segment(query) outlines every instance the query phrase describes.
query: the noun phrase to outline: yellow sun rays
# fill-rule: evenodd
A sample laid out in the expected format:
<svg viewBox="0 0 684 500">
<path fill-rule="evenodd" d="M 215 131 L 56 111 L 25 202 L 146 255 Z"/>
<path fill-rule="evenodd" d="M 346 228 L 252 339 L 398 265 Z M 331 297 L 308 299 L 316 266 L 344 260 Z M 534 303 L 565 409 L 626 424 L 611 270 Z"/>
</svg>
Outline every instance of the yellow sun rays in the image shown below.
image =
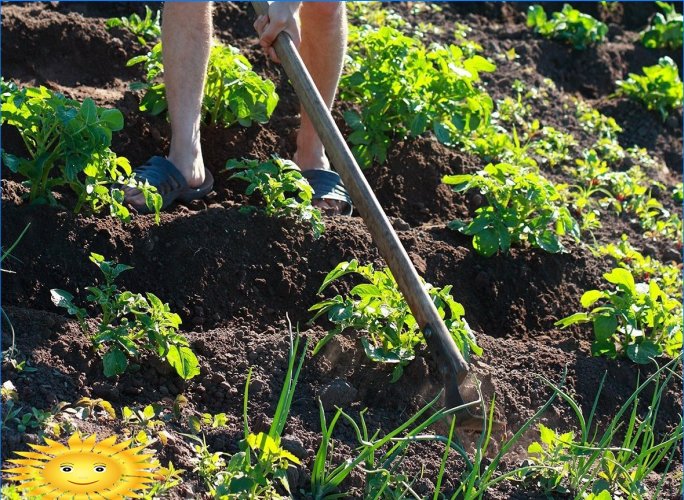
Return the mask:
<svg viewBox="0 0 684 500">
<path fill-rule="evenodd" d="M 137 490 L 146 490 L 154 482 L 152 469 L 156 468 L 156 462 L 150 454 L 142 454 L 143 446 L 131 447 L 131 440 L 116 442 L 117 436 L 111 436 L 98 442 L 96 436 L 92 435 L 82 439 L 78 433 L 74 433 L 69 439 L 67 445 L 45 438 L 45 445 L 29 445 L 34 451 L 14 452 L 23 458 L 7 460 L 19 467 L 2 470 L 15 475 L 9 479 L 20 482 L 18 489 L 23 493 L 33 496 L 42 495 L 45 500 L 78 500 L 140 498 Z"/>
</svg>

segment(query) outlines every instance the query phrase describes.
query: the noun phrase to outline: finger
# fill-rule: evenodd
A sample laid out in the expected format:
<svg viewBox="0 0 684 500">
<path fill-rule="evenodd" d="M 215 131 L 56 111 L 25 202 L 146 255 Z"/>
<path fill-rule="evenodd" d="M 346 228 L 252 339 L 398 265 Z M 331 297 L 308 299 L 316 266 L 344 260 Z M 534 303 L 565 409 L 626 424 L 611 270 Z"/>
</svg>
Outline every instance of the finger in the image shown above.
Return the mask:
<svg viewBox="0 0 684 500">
<path fill-rule="evenodd" d="M 270 59 L 274 62 L 279 64 L 280 60 L 276 53 L 274 48 L 271 46 L 266 49 L 267 54 Z"/>
<path fill-rule="evenodd" d="M 261 34 L 260 43 L 262 47 L 266 48 L 271 46 L 275 40 L 277 36 L 283 29 L 285 27 L 283 21 L 270 21 L 267 25 Z"/>
<path fill-rule="evenodd" d="M 259 16 L 256 20 L 254 24 L 254 27 L 260 37 L 269 21 L 268 16 Z"/>
</svg>

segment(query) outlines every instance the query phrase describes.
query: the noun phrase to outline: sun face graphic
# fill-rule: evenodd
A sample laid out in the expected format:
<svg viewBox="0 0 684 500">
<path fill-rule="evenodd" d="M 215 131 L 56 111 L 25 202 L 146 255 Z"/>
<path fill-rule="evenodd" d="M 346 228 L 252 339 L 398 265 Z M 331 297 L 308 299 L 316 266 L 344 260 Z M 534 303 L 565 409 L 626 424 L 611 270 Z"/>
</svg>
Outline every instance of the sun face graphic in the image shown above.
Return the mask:
<svg viewBox="0 0 684 500">
<path fill-rule="evenodd" d="M 154 480 L 152 470 L 156 463 L 151 455 L 139 453 L 144 447 L 129 447 L 131 441 L 116 442 L 116 435 L 97 442 L 95 435 L 81 439 L 77 432 L 69 438 L 67 446 L 45 438 L 46 445 L 30 445 L 35 451 L 15 453 L 26 458 L 7 460 L 20 466 L 3 471 L 18 474 L 9 479 L 22 482 L 17 486 L 21 492 L 32 496 L 42 495 L 44 499 L 77 500 L 96 499 L 121 499 L 127 497 L 139 497 L 136 491 L 147 489 Z"/>
</svg>

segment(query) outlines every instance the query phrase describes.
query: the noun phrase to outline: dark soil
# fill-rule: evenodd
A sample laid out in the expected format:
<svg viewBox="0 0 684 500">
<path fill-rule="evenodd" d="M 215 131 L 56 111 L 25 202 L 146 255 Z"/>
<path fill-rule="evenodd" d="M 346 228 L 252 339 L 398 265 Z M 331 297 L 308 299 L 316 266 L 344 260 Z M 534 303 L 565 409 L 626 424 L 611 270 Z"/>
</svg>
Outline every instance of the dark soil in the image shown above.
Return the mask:
<svg viewBox="0 0 684 500">
<path fill-rule="evenodd" d="M 2 185 L 2 238 L 6 249 L 30 222 L 28 233 L 4 264 L 2 302 L 16 332 L 16 347 L 35 372 L 18 372 L 6 362 L 2 377 L 16 385 L 22 405 L 46 409 L 62 401 L 73 404 L 82 397 L 104 398 L 118 410 L 154 403 L 169 409 L 179 393 L 189 399 L 183 415 L 225 412 L 229 418 L 226 428 L 207 431 L 210 449 L 234 453 L 242 436 L 242 394 L 248 369 L 253 367 L 249 414 L 252 431 L 266 430 L 273 414 L 287 366 L 289 335 L 287 318 L 313 343 L 324 335 L 323 326 L 308 326 L 308 308 L 322 298 L 316 293 L 326 273 L 343 259 L 383 265 L 361 217 L 325 218 L 326 233 L 316 240 L 306 226 L 290 221 L 240 213 L 244 185 L 230 180 L 222 167 L 229 158 L 291 156 L 298 122 L 298 102 L 281 71 L 257 50 L 249 9 L 243 4 L 220 3 L 215 10 L 216 37 L 241 48 L 260 73 L 276 81 L 281 101 L 269 124 L 247 128 L 203 128 L 204 160 L 216 179 L 215 192 L 205 200 L 172 207 L 155 226 L 152 216 L 138 216 L 127 226 L 107 216 L 73 215 L 69 210 L 27 205 L 21 198 L 24 188 L 4 169 Z M 582 291 L 599 286 L 611 262 L 594 257 L 588 249 L 568 242 L 570 253 L 554 255 L 523 247 L 488 259 L 475 254 L 469 239 L 445 227 L 450 220 L 467 218 L 474 208 L 471 198 L 455 194 L 441 182 L 442 175 L 476 171 L 483 161 L 426 137 L 394 143 L 386 163 L 367 170 L 368 180 L 395 227 L 419 273 L 436 286 L 451 285 L 485 353 L 471 365 L 488 397 L 496 393 L 497 417 L 506 425 L 496 442 L 516 431 L 552 394 L 539 377 L 560 383 L 566 369 L 565 386 L 589 413 L 601 378 L 608 374 L 595 416 L 599 425 L 606 424 L 650 371 L 628 362 L 591 357 L 589 328 L 559 330 L 553 322 L 578 310 Z M 625 147 L 637 144 L 668 165 L 658 179 L 670 185 L 681 181 L 682 114 L 667 122 L 624 99 L 609 98 L 616 80 L 664 55 L 641 48 L 635 41 L 654 6 L 625 3 L 608 16 L 611 32 L 608 42 L 583 53 L 535 36 L 524 25 L 525 4 L 459 3 L 417 17 L 443 27 L 442 37 L 448 40 L 455 21 L 473 26 L 472 36 L 490 57 L 515 46 L 518 61 L 497 60 L 497 70 L 485 80 L 494 99 L 509 95 L 515 79 L 537 86 L 547 77 L 557 85 L 547 101 L 535 111 L 543 124 L 574 133 L 583 146 L 589 141 L 572 114 L 563 110 L 573 96 L 582 97 L 619 122 Z M 128 83 L 143 78 L 139 68 L 126 68 L 126 60 L 144 51 L 134 37 L 121 30 L 106 31 L 105 18 L 144 10 L 140 3 L 52 3 L 2 4 L 2 76 L 24 85 L 43 85 L 78 99 L 92 97 L 99 105 L 116 106 L 125 114 L 126 128 L 114 138 L 113 150 L 138 164 L 168 148 L 169 127 L 164 118 L 142 115 Z M 339 404 L 355 414 L 368 406 L 368 428 L 390 431 L 437 394 L 441 386 L 427 353 L 422 351 L 398 382 L 390 384 L 391 369 L 368 361 L 353 331 L 333 339 L 317 357 L 307 356 L 286 430 L 286 446 L 304 462 L 290 477 L 295 492 L 308 487 L 308 472 L 320 439 L 318 396 L 328 410 Z M 50 302 L 50 288 L 68 289 L 83 304 L 87 287 L 100 281 L 99 271 L 87 259 L 91 251 L 135 268 L 121 276 L 120 286 L 133 292 L 154 292 L 183 318 L 182 330 L 200 359 L 201 375 L 185 383 L 154 357 L 143 357 L 132 371 L 114 379 L 104 378 L 101 361 L 76 323 Z M 204 498 L 206 490 L 193 470 L 191 445 L 178 433 L 189 431 L 183 417 L 166 425 L 172 437 L 166 446 L 154 444 L 160 458 L 186 470 L 184 484 L 171 492 L 172 498 Z M 443 449 L 424 443 L 411 448 L 404 464 L 409 474 L 419 475 L 414 490 L 420 495 L 432 495 Z M 658 432 L 666 432 L 681 420 L 681 394 L 673 385 L 661 403 Z M 541 422 L 562 429 L 578 429 L 569 406 L 557 399 Z M 632 242 L 643 241 L 638 227 L 617 219 L 595 235 L 607 243 L 626 233 Z M 351 457 L 356 441 L 351 426 L 340 424 L 336 460 Z M 2 460 L 38 437 L 19 434 L 3 432 Z M 125 431 L 118 422 L 92 418 L 80 428 L 103 435 Z M 545 498 L 540 494 L 504 483 L 489 498 Z M 22 140 L 12 129 L 2 128 L 2 149 L 20 154 Z M 536 433 L 530 430 L 503 467 L 517 466 Z M 455 489 L 464 464 L 455 459 L 448 465 L 444 488 Z M 658 259 L 682 261 L 667 245 L 653 245 L 648 250 Z M 360 474 L 346 484 L 352 495 L 362 496 L 363 484 Z M 674 475 L 663 498 L 674 498 L 678 491 Z M 12 343 L 8 327 L 3 328 L 2 350 Z M 414 21 L 407 5 L 395 7 Z M 350 285 L 349 281 L 330 290 L 339 293 Z M 348 105 L 339 102 L 335 116 Z"/>
</svg>

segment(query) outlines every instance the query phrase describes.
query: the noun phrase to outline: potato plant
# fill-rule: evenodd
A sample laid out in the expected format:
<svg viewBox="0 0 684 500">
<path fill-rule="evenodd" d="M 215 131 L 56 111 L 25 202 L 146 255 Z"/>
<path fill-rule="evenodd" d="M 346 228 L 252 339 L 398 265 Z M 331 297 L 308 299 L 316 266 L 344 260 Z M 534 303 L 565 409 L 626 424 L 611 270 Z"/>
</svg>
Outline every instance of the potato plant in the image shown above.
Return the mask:
<svg viewBox="0 0 684 500">
<path fill-rule="evenodd" d="M 565 4 L 560 12 L 554 12 L 550 20 L 541 5 L 533 5 L 529 7 L 527 17 L 527 26 L 534 29 L 535 33 L 570 44 L 576 49 L 585 49 L 589 46 L 603 41 L 608 31 L 608 26 L 587 14 L 582 13 L 568 4 Z"/>
<path fill-rule="evenodd" d="M 522 168 L 511 164 L 488 164 L 484 169 L 474 174 L 449 175 L 443 178 L 443 182 L 452 186 L 455 192 L 464 192 L 472 189 L 480 192 L 486 200 L 486 205 L 478 208 L 472 221 L 468 222 L 456 220 L 448 224 L 450 228 L 473 237 L 473 246 L 478 253 L 488 257 L 499 251 L 507 252 L 511 246 L 525 242 L 551 253 L 557 253 L 565 250 L 560 238 L 567 235 L 578 239 L 580 235 L 577 221 L 573 218 L 555 186 L 534 170 Z"/>
<path fill-rule="evenodd" d="M 235 47 L 214 42 L 210 52 L 202 105 L 202 117 L 206 124 L 218 124 L 228 127 L 237 123 L 244 126 L 250 126 L 253 122 L 264 123 L 268 121 L 278 102 L 278 98 L 273 81 L 263 79 L 252 70 L 252 65 Z M 165 112 L 167 108 L 165 84 L 158 81 L 158 77 L 163 74 L 162 47 L 159 42 L 148 53 L 134 57 L 127 62 L 128 66 L 142 64 L 146 73 L 145 82 L 133 84 L 131 88 L 135 90 L 145 90 L 141 100 L 140 109 L 155 115 Z"/>
<path fill-rule="evenodd" d="M 229 160 L 226 164 L 226 169 L 235 172 L 229 179 L 238 179 L 248 183 L 244 194 L 251 195 L 257 192 L 263 197 L 264 203 L 263 212 L 269 216 L 280 216 L 293 217 L 300 221 L 311 224 L 316 239 L 321 236 L 325 228 L 320 211 L 311 204 L 313 191 L 307 180 L 303 177 L 299 168 L 294 162 L 275 157 L 263 163 L 256 160 Z M 252 211 L 255 207 L 243 207 L 243 211 Z"/>
<path fill-rule="evenodd" d="M 161 204 L 161 198 L 154 187 L 135 181 L 128 161 L 110 151 L 112 133 L 123 128 L 123 116 L 119 110 L 99 107 L 89 98 L 80 103 L 42 87 L 36 88 L 28 87 L 20 88 L 13 83 L 2 81 L 2 123 L 17 127 L 28 153 L 28 157 L 22 157 L 2 151 L 2 162 L 13 172 L 24 176 L 29 189 L 28 200 L 32 203 L 43 203 L 56 204 L 53 190 L 63 187 L 69 187 L 77 196 L 74 212 L 79 213 L 84 206 L 89 206 L 95 213 L 104 207 L 109 207 L 112 214 L 125 221 L 130 220 L 130 212 L 124 204 L 122 184 L 139 188 L 144 194 L 147 206 L 158 215 Z"/>
<path fill-rule="evenodd" d="M 641 41 L 645 47 L 655 49 L 666 49 L 675 50 L 682 47 L 682 40 L 684 36 L 684 27 L 682 14 L 676 11 L 675 5 L 660 1 L 656 3 L 662 11 L 661 13 L 656 13 L 652 19 L 650 24 L 645 30 L 641 32 Z"/>
<path fill-rule="evenodd" d="M 583 308 L 593 308 L 588 312 L 579 312 L 557 321 L 556 325 L 564 328 L 579 323 L 592 322 L 595 340 L 592 344 L 592 354 L 596 356 L 602 355 L 609 357 L 626 356 L 636 363 L 643 364 L 658 356 L 664 354 L 670 357 L 677 357 L 681 353 L 682 343 L 681 315 L 676 315 L 675 311 L 681 312 L 680 303 L 662 291 L 656 280 L 652 280 L 648 283 L 636 283 L 631 272 L 623 268 L 616 268 L 604 275 L 605 280 L 616 286 L 614 291 L 590 290 L 583 294 L 580 301 Z"/>
<path fill-rule="evenodd" d="M 104 260 L 103 256 L 92 252 L 89 259 L 101 270 L 105 281 L 103 285 L 87 287 L 89 302 L 100 309 L 101 314 L 95 330 L 90 327 L 86 310 L 75 305 L 73 295 L 63 290 L 51 289 L 52 300 L 55 305 L 66 309 L 69 314 L 77 318 L 83 331 L 90 339 L 95 349 L 104 352 L 103 359 L 105 376 L 110 377 L 124 373 L 129 365 L 128 357 L 138 358 L 142 350 L 150 350 L 167 360 L 181 378 L 189 379 L 199 374 L 199 363 L 186 338 L 177 331 L 182 319 L 170 310 L 169 306 L 152 293 L 136 294 L 129 291 L 120 291 L 114 282 L 122 272 L 133 269 L 126 265 Z"/>
<path fill-rule="evenodd" d="M 367 282 L 356 285 L 346 296 L 338 295 L 314 305 L 308 309 L 315 312 L 312 322 L 325 314 L 334 327 L 315 347 L 314 355 L 334 336 L 349 328 L 366 334 L 360 339 L 366 354 L 372 361 L 395 364 L 392 377 L 392 383 L 401 377 L 405 365 L 415 357 L 415 351 L 418 346 L 425 343 L 422 333 L 391 273 L 388 269 L 375 270 L 371 264 L 362 266 L 355 260 L 342 262 L 326 275 L 318 293 L 322 292 L 334 282 L 347 275 L 358 275 Z M 464 307 L 450 296 L 451 286 L 437 288 L 425 283 L 426 288 L 453 338 L 467 361 L 473 353 L 481 356 L 482 350 L 477 344 L 473 333 L 464 317 Z"/>
<path fill-rule="evenodd" d="M 682 101 L 684 90 L 677 66 L 670 57 L 662 57 L 656 65 L 643 67 L 643 74 L 629 73 L 627 80 L 620 80 L 616 82 L 618 88 L 617 95 L 624 95 L 643 104 L 647 109 L 658 111 L 664 122 L 671 111 L 682 107 Z"/>
<path fill-rule="evenodd" d="M 470 132 L 486 125 L 493 106 L 490 96 L 478 87 L 480 72 L 492 72 L 495 68 L 494 64 L 480 55 L 467 56 L 461 48 L 455 45 L 426 47 L 418 38 L 406 36 L 396 29 L 387 26 L 379 29 L 363 28 L 354 32 L 350 43 L 348 68 L 340 83 L 341 97 L 358 106 L 359 111 L 349 110 L 343 115 L 352 132 L 348 138 L 353 145 L 353 152 L 363 167 L 369 167 L 374 160 L 384 164 L 391 141 L 409 136 L 418 136 L 431 129 L 439 141 L 448 145 L 460 144 Z"/>
<path fill-rule="evenodd" d="M 107 29 L 118 28 L 126 29 L 136 36 L 141 45 L 146 46 L 148 42 L 157 40 L 161 35 L 161 30 L 160 21 L 161 11 L 157 9 L 156 13 L 150 9 L 146 4 L 145 7 L 145 15 L 142 19 L 136 12 L 127 17 L 113 18 L 108 19 L 105 24 Z"/>
</svg>

